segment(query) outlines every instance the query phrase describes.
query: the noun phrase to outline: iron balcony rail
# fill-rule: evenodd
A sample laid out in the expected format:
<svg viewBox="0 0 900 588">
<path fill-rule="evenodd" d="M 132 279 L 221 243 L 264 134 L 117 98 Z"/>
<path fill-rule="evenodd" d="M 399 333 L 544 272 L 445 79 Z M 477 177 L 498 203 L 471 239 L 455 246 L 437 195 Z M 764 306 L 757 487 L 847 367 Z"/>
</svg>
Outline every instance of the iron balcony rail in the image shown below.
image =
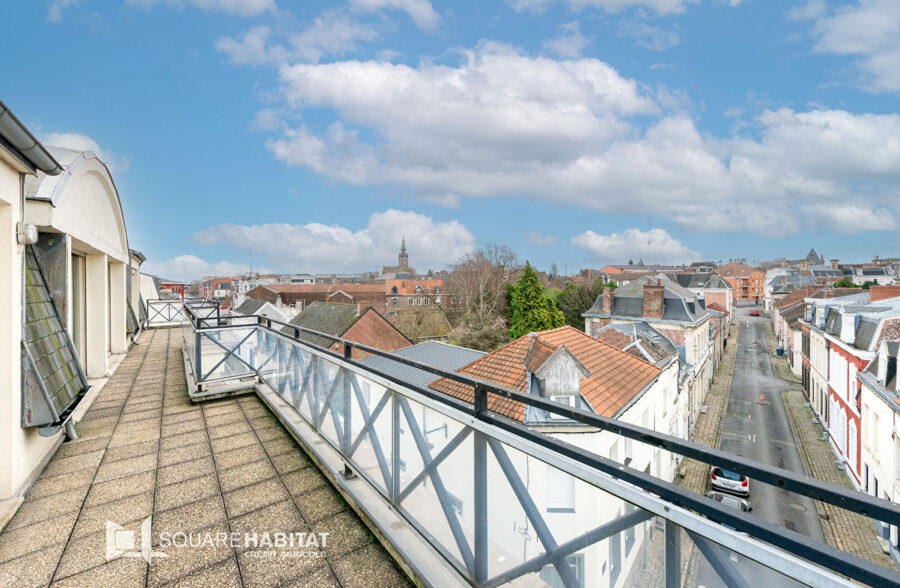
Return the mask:
<svg viewBox="0 0 900 588">
<path fill-rule="evenodd" d="M 434 407 L 446 407 L 447 413 L 470 415 L 475 436 L 474 478 L 483 477 L 488 448 L 532 522 L 547 553 L 503 574 L 488 579 L 485 568 L 486 532 L 475 527 L 471 550 L 460 525 L 453 525 L 449 506 L 440 500 L 459 551 L 455 554 L 437 547 L 467 580 L 478 585 L 497 585 L 546 564 L 555 566 L 564 586 L 579 585 L 561 561 L 582 548 L 653 516 L 640 509 L 572 541 L 559 544 L 534 519 L 535 512 L 510 460 L 494 435 L 502 431 L 518 441 L 528 442 L 559 458 L 570 459 L 589 472 L 599 472 L 648 492 L 666 504 L 663 511 L 686 509 L 837 573 L 871 585 L 900 585 L 900 574 L 816 541 L 801 534 L 731 508 L 656 477 L 538 431 L 487 410 L 489 394 L 517 401 L 646 445 L 740 472 L 759 481 L 900 527 L 900 507 L 894 503 L 654 431 L 573 408 L 455 372 L 446 371 L 361 344 L 275 320 L 255 316 L 233 317 L 210 316 L 210 305 L 190 304 L 184 306 L 190 330 L 194 372 L 199 384 L 228 362 L 244 365 L 232 370 L 236 376 L 249 373 L 278 381 L 278 369 L 290 369 L 303 376 L 303 382 L 279 381 L 280 394 L 289 386 L 292 397 L 316 386 L 325 391 L 322 405 L 313 407 L 314 392 L 309 392 L 307 417 L 318 431 L 326 422 L 329 410 L 339 437 L 334 444 L 352 464 L 353 453 L 369 434 L 374 445 L 379 444 L 372 431 L 376 419 L 390 403 L 394 421 L 399 422 L 401 413 L 411 422 L 409 400 L 394 390 L 412 390 Z M 353 349 L 395 361 L 472 387 L 475 403 L 464 402 L 427 388 L 416 387 L 390 373 L 360 363 L 350 356 Z M 445 494 L 434 474 L 438 466 L 467 438 L 462 432 L 432 457 L 419 429 L 411 431 L 424 468 L 404 490 L 391 486 L 386 494 L 426 538 L 434 539 L 400 504 L 418 484 L 429 478 L 438 494 Z M 394 384 L 373 410 L 363 407 L 357 374 Z M 688 535 L 718 574 L 740 586 L 740 574 L 735 575 L 701 536 L 686 527 Z M 366 424 L 355 440 L 350 440 L 350 404 L 340 416 L 330 404 L 339 397 L 349 404 L 355 396 Z M 261 340 L 260 349 L 275 349 L 259 366 L 240 357 L 240 348 L 256 334 Z M 209 340 L 226 353 L 209 372 L 200 371 L 202 341 Z M 301 332 L 343 345 L 343 354 L 319 347 L 299 338 Z M 397 484 L 399 470 L 393 460 L 389 468 L 382 454 L 378 464 L 386 483 Z M 217 338 L 234 330 L 242 330 L 231 350 Z M 309 360 L 296 362 L 289 368 L 266 367 L 274 359 L 279 366 L 303 355 Z M 475 498 L 476 518 L 486 514 L 486 501 Z M 321 375 L 322 365 L 340 370 L 329 379 Z M 565 471 L 586 481 L 583 471 Z M 666 543 L 677 547 L 667 531 Z M 339 380 L 346 389 L 338 395 Z M 379 483 L 362 473 L 373 484 Z"/>
<path fill-rule="evenodd" d="M 150 299 L 145 301 L 146 309 L 146 316 L 143 322 L 145 328 L 175 326 L 185 324 L 189 322 L 183 311 L 186 306 L 194 306 L 195 312 L 207 317 L 220 314 L 218 302 L 201 299 L 182 299 Z"/>
</svg>

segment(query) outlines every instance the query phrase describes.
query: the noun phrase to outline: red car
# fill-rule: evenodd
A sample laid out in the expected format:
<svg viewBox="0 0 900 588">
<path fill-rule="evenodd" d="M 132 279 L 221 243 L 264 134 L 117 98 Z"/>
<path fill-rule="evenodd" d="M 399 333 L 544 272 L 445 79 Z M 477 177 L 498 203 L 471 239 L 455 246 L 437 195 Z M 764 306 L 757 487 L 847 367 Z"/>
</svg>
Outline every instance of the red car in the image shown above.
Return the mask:
<svg viewBox="0 0 900 588">
<path fill-rule="evenodd" d="M 757 310 L 750 310 L 749 313 L 750 316 L 760 316 L 760 312 Z"/>
</svg>

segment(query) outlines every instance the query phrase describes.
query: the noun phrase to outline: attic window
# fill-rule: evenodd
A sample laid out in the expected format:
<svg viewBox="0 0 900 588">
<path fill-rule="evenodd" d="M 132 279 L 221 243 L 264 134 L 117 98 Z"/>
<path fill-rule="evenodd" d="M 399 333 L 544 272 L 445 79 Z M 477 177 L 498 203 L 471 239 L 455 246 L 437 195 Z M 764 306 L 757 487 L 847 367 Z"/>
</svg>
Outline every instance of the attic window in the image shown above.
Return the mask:
<svg viewBox="0 0 900 588">
<path fill-rule="evenodd" d="M 576 396 L 569 395 L 565 396 L 549 396 L 549 400 L 575 408 L 576 406 Z M 568 420 L 568 417 L 554 413 L 548 413 L 550 418 L 556 420 Z"/>
</svg>

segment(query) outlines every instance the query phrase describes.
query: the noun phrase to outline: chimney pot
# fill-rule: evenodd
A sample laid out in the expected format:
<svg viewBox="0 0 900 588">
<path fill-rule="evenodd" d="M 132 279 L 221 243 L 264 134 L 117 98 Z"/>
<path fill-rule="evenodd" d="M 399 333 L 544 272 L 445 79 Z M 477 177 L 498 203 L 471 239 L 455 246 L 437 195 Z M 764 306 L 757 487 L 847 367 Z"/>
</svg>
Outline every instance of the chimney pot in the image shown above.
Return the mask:
<svg viewBox="0 0 900 588">
<path fill-rule="evenodd" d="M 605 287 L 602 292 L 602 299 L 601 304 L 603 313 L 611 315 L 613 311 L 615 296 L 615 289 L 611 287 Z"/>
<path fill-rule="evenodd" d="M 664 287 L 660 285 L 647 284 L 643 290 L 643 313 L 644 317 L 658 319 L 662 318 L 664 307 Z"/>
<path fill-rule="evenodd" d="M 838 269 L 839 260 L 835 259 L 831 259 L 833 260 L 830 260 L 830 265 L 832 269 Z"/>
</svg>

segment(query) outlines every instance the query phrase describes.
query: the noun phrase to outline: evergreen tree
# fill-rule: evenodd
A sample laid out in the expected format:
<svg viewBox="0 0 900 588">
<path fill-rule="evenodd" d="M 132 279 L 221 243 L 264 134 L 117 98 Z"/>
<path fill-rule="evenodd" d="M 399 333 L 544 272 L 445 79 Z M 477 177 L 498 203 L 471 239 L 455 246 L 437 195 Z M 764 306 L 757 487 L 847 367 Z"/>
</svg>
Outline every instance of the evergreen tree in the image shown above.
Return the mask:
<svg viewBox="0 0 900 588">
<path fill-rule="evenodd" d="M 546 297 L 538 276 L 534 269 L 527 263 L 517 284 L 510 288 L 510 319 L 509 336 L 514 339 L 531 332 L 540 331 L 555 328 L 566 323 L 562 312 L 551 299 Z"/>
</svg>

